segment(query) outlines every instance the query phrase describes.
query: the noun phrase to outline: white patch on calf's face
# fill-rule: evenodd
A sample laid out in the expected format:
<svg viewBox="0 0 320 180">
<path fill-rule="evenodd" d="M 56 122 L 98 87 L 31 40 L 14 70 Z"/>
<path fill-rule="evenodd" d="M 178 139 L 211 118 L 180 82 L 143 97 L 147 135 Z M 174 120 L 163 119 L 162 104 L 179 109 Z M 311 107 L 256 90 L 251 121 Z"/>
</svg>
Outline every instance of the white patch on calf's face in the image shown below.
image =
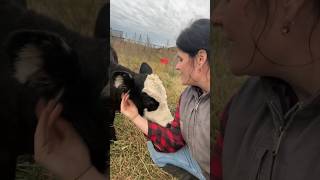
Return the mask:
<svg viewBox="0 0 320 180">
<path fill-rule="evenodd" d="M 124 83 L 123 77 L 119 75 L 117 76 L 116 77 L 114 83 L 114 87 L 118 88 L 119 87 Z"/>
<path fill-rule="evenodd" d="M 173 120 L 173 116 L 172 116 L 167 104 L 167 98 L 166 91 L 162 83 L 162 82 L 158 76 L 154 74 L 150 74 L 152 75 L 148 75 L 144 83 L 144 87 L 142 91 L 149 95 L 149 96 L 153 98 L 159 103 L 159 107 L 156 110 L 152 111 L 148 111 L 146 108 L 144 111 L 144 117 L 151 121 L 155 122 L 164 127 Z"/>
<path fill-rule="evenodd" d="M 124 84 L 124 80 L 122 76 L 120 75 L 118 75 L 117 77 L 116 75 L 113 85 L 115 88 L 119 88 L 120 86 Z M 108 97 L 110 97 L 110 85 L 111 84 L 107 83 L 101 92 L 101 96 Z"/>
<path fill-rule="evenodd" d="M 61 40 L 61 45 L 69 54 L 71 52 L 71 48 L 70 47 L 65 41 Z"/>
<path fill-rule="evenodd" d="M 14 65 L 15 71 L 14 77 L 21 83 L 25 83 L 31 75 L 35 73 L 41 68 L 43 63 L 41 57 L 42 55 L 40 51 L 35 47 L 31 45 L 26 45 L 25 47 L 21 49 L 21 50 L 18 54 L 17 59 Z"/>
<path fill-rule="evenodd" d="M 166 101 L 167 97 L 165 88 L 164 87 L 162 82 L 158 76 L 154 74 L 150 74 L 152 75 L 147 75 L 147 77 L 144 83 L 144 87 L 142 91 L 146 93 L 160 103 L 163 101 L 167 102 Z"/>
</svg>

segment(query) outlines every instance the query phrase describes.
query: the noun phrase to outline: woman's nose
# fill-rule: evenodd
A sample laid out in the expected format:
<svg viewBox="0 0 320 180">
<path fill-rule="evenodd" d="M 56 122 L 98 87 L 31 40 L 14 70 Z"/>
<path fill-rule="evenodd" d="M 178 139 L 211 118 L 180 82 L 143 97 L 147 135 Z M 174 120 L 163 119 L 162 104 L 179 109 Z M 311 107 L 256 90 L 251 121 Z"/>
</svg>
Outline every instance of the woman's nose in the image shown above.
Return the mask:
<svg viewBox="0 0 320 180">
<path fill-rule="evenodd" d="M 180 70 L 179 63 L 180 62 L 178 62 L 175 67 L 176 70 Z"/>
</svg>

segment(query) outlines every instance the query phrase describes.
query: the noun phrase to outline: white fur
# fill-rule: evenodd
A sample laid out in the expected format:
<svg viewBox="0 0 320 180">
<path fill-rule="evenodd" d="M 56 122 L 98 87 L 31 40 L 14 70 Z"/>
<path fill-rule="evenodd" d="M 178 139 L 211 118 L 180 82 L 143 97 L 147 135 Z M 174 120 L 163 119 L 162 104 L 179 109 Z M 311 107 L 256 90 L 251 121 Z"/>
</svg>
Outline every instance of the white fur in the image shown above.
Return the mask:
<svg viewBox="0 0 320 180">
<path fill-rule="evenodd" d="M 166 91 L 162 83 L 162 82 L 158 76 L 154 74 L 150 74 L 152 75 L 148 75 L 144 83 L 144 87 L 142 91 L 146 93 L 157 101 L 159 102 L 159 107 L 154 111 L 149 111 L 146 109 L 144 109 L 144 117 L 149 120 L 155 122 L 164 127 L 173 120 L 173 116 L 172 116 L 167 104 L 167 98 Z"/>
<path fill-rule="evenodd" d="M 117 88 L 123 84 L 124 82 L 123 77 L 119 75 L 117 76 L 116 76 L 114 84 L 115 87 Z"/>
<path fill-rule="evenodd" d="M 61 46 L 69 53 L 71 52 L 71 49 L 67 43 L 63 40 L 59 41 L 61 42 Z"/>
<path fill-rule="evenodd" d="M 41 53 L 38 49 L 33 46 L 29 45 L 27 45 L 20 51 L 18 55 L 17 60 L 14 65 L 15 69 L 15 72 L 14 77 L 21 83 L 25 83 L 31 75 L 38 71 L 41 68 L 42 64 Z"/>
<path fill-rule="evenodd" d="M 119 86 L 123 85 L 124 81 L 122 76 L 118 75 L 119 76 L 116 76 L 113 86 L 116 88 L 121 87 Z M 110 86 L 108 82 L 101 92 L 101 96 L 108 97 L 110 96 Z"/>
</svg>

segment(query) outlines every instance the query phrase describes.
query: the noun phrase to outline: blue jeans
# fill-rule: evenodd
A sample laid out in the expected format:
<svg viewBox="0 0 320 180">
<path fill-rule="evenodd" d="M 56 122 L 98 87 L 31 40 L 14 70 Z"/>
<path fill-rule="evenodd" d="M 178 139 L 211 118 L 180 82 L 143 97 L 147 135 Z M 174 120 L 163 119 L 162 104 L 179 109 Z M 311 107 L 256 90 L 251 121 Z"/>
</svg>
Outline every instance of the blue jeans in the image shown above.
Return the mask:
<svg viewBox="0 0 320 180">
<path fill-rule="evenodd" d="M 151 141 L 148 141 L 147 144 L 148 149 L 151 157 L 153 161 L 156 165 L 160 167 L 164 167 L 166 164 L 170 164 L 181 168 L 187 171 L 196 177 L 201 180 L 205 180 L 205 177 L 204 177 L 200 168 L 198 164 L 195 160 L 193 160 L 190 154 L 189 150 L 187 146 L 185 146 L 177 151 L 178 152 L 170 153 L 162 153 L 155 150 L 153 145 Z"/>
</svg>

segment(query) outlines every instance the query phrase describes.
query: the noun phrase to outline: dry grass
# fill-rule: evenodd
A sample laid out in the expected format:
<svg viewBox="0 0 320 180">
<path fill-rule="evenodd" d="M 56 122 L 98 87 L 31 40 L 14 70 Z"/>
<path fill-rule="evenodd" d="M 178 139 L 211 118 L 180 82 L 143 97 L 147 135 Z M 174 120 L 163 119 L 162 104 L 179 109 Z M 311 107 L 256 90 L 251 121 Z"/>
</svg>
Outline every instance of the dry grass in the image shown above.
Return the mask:
<svg viewBox="0 0 320 180">
<path fill-rule="evenodd" d="M 16 179 L 17 180 L 56 180 L 57 178 L 53 176 L 53 174 L 45 169 L 41 166 L 33 162 L 32 156 L 20 156 L 19 159 L 20 163 L 17 164 Z"/>
<path fill-rule="evenodd" d="M 122 115 L 118 114 L 116 117 L 115 124 L 117 132 L 117 139 L 111 147 L 111 179 L 160 179 L 173 179 L 170 175 L 160 170 L 157 166 L 153 164 L 148 152 L 146 148 L 146 139 L 142 133 L 127 119 L 125 119 Z"/>
</svg>

